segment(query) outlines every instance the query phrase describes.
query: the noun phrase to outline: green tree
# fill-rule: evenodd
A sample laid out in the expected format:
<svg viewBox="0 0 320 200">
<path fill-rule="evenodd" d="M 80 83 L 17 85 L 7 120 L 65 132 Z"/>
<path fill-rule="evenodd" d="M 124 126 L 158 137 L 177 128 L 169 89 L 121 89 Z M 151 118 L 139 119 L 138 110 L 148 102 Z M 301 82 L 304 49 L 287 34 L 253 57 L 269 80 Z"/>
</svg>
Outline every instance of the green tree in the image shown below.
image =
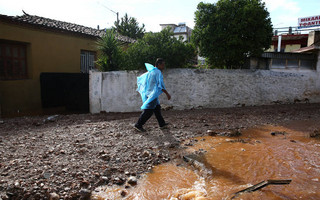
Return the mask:
<svg viewBox="0 0 320 200">
<path fill-rule="evenodd" d="M 270 17 L 264 3 L 260 0 L 219 0 L 216 4 L 204 3 L 199 3 L 195 15 L 195 26 L 192 37 L 193 42 L 199 47 L 200 55 L 208 58 L 209 64 L 215 67 L 237 68 L 241 67 L 249 56 L 259 56 L 264 50 L 270 47 L 272 35 L 272 26 Z"/>
<path fill-rule="evenodd" d="M 139 24 L 137 21 L 134 17 L 128 17 L 127 13 L 121 18 L 120 22 L 118 21 L 117 21 L 114 23 L 115 27 L 115 29 L 118 33 L 122 35 L 127 36 L 134 39 L 140 39 L 144 36 L 145 30 L 145 26 L 143 23 L 141 28 L 140 26 L 139 28 Z"/>
<path fill-rule="evenodd" d="M 194 45 L 190 43 L 186 43 L 181 40 L 173 37 L 173 32 L 169 29 L 165 29 L 158 33 L 146 33 L 144 37 L 133 44 L 129 46 L 126 52 L 126 60 L 125 69 L 145 69 L 144 63 L 149 63 L 154 64 L 155 60 L 160 57 L 166 60 L 166 68 L 176 68 L 187 67 L 190 60 L 196 57 L 196 51 Z"/>
<path fill-rule="evenodd" d="M 99 52 L 100 54 L 97 63 L 100 67 L 100 71 L 110 71 L 119 70 L 121 66 L 123 53 L 121 47 L 122 43 L 119 42 L 115 33 L 113 30 L 108 30 L 105 35 L 100 38 L 97 43 Z"/>
</svg>

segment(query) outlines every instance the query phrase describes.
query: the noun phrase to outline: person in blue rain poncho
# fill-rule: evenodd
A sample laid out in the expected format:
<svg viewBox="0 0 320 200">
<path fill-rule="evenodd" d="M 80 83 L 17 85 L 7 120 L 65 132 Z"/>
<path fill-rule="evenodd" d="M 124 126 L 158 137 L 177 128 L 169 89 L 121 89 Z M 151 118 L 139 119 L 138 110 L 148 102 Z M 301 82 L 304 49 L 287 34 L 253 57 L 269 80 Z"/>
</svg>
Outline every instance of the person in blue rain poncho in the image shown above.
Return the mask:
<svg viewBox="0 0 320 200">
<path fill-rule="evenodd" d="M 145 63 L 147 70 L 148 71 L 137 78 L 137 83 L 138 87 L 137 91 L 140 93 L 143 103 L 141 107 L 142 112 L 137 122 L 134 127 L 137 130 L 141 132 L 145 132 L 145 129 L 143 129 L 143 126 L 147 121 L 154 113 L 161 129 L 168 125 L 163 118 L 161 112 L 161 108 L 160 103 L 158 98 L 160 94 L 165 93 L 169 101 L 171 99 L 171 95 L 167 91 L 164 84 L 163 80 L 162 71 L 165 67 L 165 62 L 162 58 L 158 58 L 155 64 L 155 68 L 152 64 Z"/>
</svg>

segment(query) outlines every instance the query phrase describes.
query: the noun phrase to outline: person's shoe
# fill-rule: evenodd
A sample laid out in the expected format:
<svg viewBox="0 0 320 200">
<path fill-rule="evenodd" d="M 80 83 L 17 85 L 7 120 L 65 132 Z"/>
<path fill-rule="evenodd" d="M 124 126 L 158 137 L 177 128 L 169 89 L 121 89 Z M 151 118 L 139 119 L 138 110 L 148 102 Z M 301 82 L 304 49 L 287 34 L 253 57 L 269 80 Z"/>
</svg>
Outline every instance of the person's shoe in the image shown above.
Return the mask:
<svg viewBox="0 0 320 200">
<path fill-rule="evenodd" d="M 169 124 L 170 123 L 165 123 L 164 125 L 160 126 L 160 129 L 167 129 Z"/>
<path fill-rule="evenodd" d="M 142 132 L 146 132 L 146 131 L 143 127 L 139 127 L 135 125 L 134 126 L 134 127 L 137 131 Z"/>
</svg>

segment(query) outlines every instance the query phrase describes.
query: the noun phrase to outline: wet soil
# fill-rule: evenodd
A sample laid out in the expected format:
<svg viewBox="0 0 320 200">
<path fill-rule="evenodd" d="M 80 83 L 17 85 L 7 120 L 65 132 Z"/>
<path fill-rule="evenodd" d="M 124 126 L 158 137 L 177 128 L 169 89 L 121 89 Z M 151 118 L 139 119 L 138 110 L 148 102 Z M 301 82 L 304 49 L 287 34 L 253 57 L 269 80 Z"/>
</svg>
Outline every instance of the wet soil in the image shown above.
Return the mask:
<svg viewBox="0 0 320 200">
<path fill-rule="evenodd" d="M 156 165 L 176 159 L 181 159 L 187 146 L 193 146 L 197 141 L 187 139 L 215 133 L 207 130 L 213 130 L 218 133 L 233 134 L 242 129 L 263 125 L 274 125 L 289 124 L 297 130 L 301 127 L 298 123 L 311 123 L 303 131 L 308 131 L 318 140 L 315 130 L 319 129 L 313 124 L 320 124 L 320 104 L 293 104 L 289 105 L 282 105 L 212 109 L 204 109 L 177 111 L 163 111 L 163 116 L 170 124 L 168 129 L 160 130 L 154 117 L 149 120 L 145 126 L 147 133 L 139 133 L 132 128 L 140 113 L 117 113 L 87 114 L 25 117 L 0 120 L 0 199 L 88 199 L 92 191 L 100 185 L 120 185 L 127 184 L 128 179 L 132 180 L 132 176 L 139 179 L 140 175 L 150 170 Z"/>
</svg>

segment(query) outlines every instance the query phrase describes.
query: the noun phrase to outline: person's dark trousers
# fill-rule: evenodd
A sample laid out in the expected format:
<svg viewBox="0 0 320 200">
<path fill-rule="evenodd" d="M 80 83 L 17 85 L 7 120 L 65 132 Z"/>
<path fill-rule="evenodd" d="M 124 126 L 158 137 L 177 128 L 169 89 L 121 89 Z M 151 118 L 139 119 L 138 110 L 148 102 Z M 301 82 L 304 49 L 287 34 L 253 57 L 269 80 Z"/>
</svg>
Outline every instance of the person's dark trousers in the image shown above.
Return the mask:
<svg viewBox="0 0 320 200">
<path fill-rule="evenodd" d="M 143 111 L 140 116 L 138 122 L 134 125 L 137 127 L 141 128 L 150 118 L 153 114 L 154 113 L 158 122 L 160 127 L 164 126 L 165 124 L 165 122 L 162 116 L 161 111 L 161 106 L 159 105 L 157 105 L 155 109 L 147 109 L 143 110 Z"/>
</svg>

